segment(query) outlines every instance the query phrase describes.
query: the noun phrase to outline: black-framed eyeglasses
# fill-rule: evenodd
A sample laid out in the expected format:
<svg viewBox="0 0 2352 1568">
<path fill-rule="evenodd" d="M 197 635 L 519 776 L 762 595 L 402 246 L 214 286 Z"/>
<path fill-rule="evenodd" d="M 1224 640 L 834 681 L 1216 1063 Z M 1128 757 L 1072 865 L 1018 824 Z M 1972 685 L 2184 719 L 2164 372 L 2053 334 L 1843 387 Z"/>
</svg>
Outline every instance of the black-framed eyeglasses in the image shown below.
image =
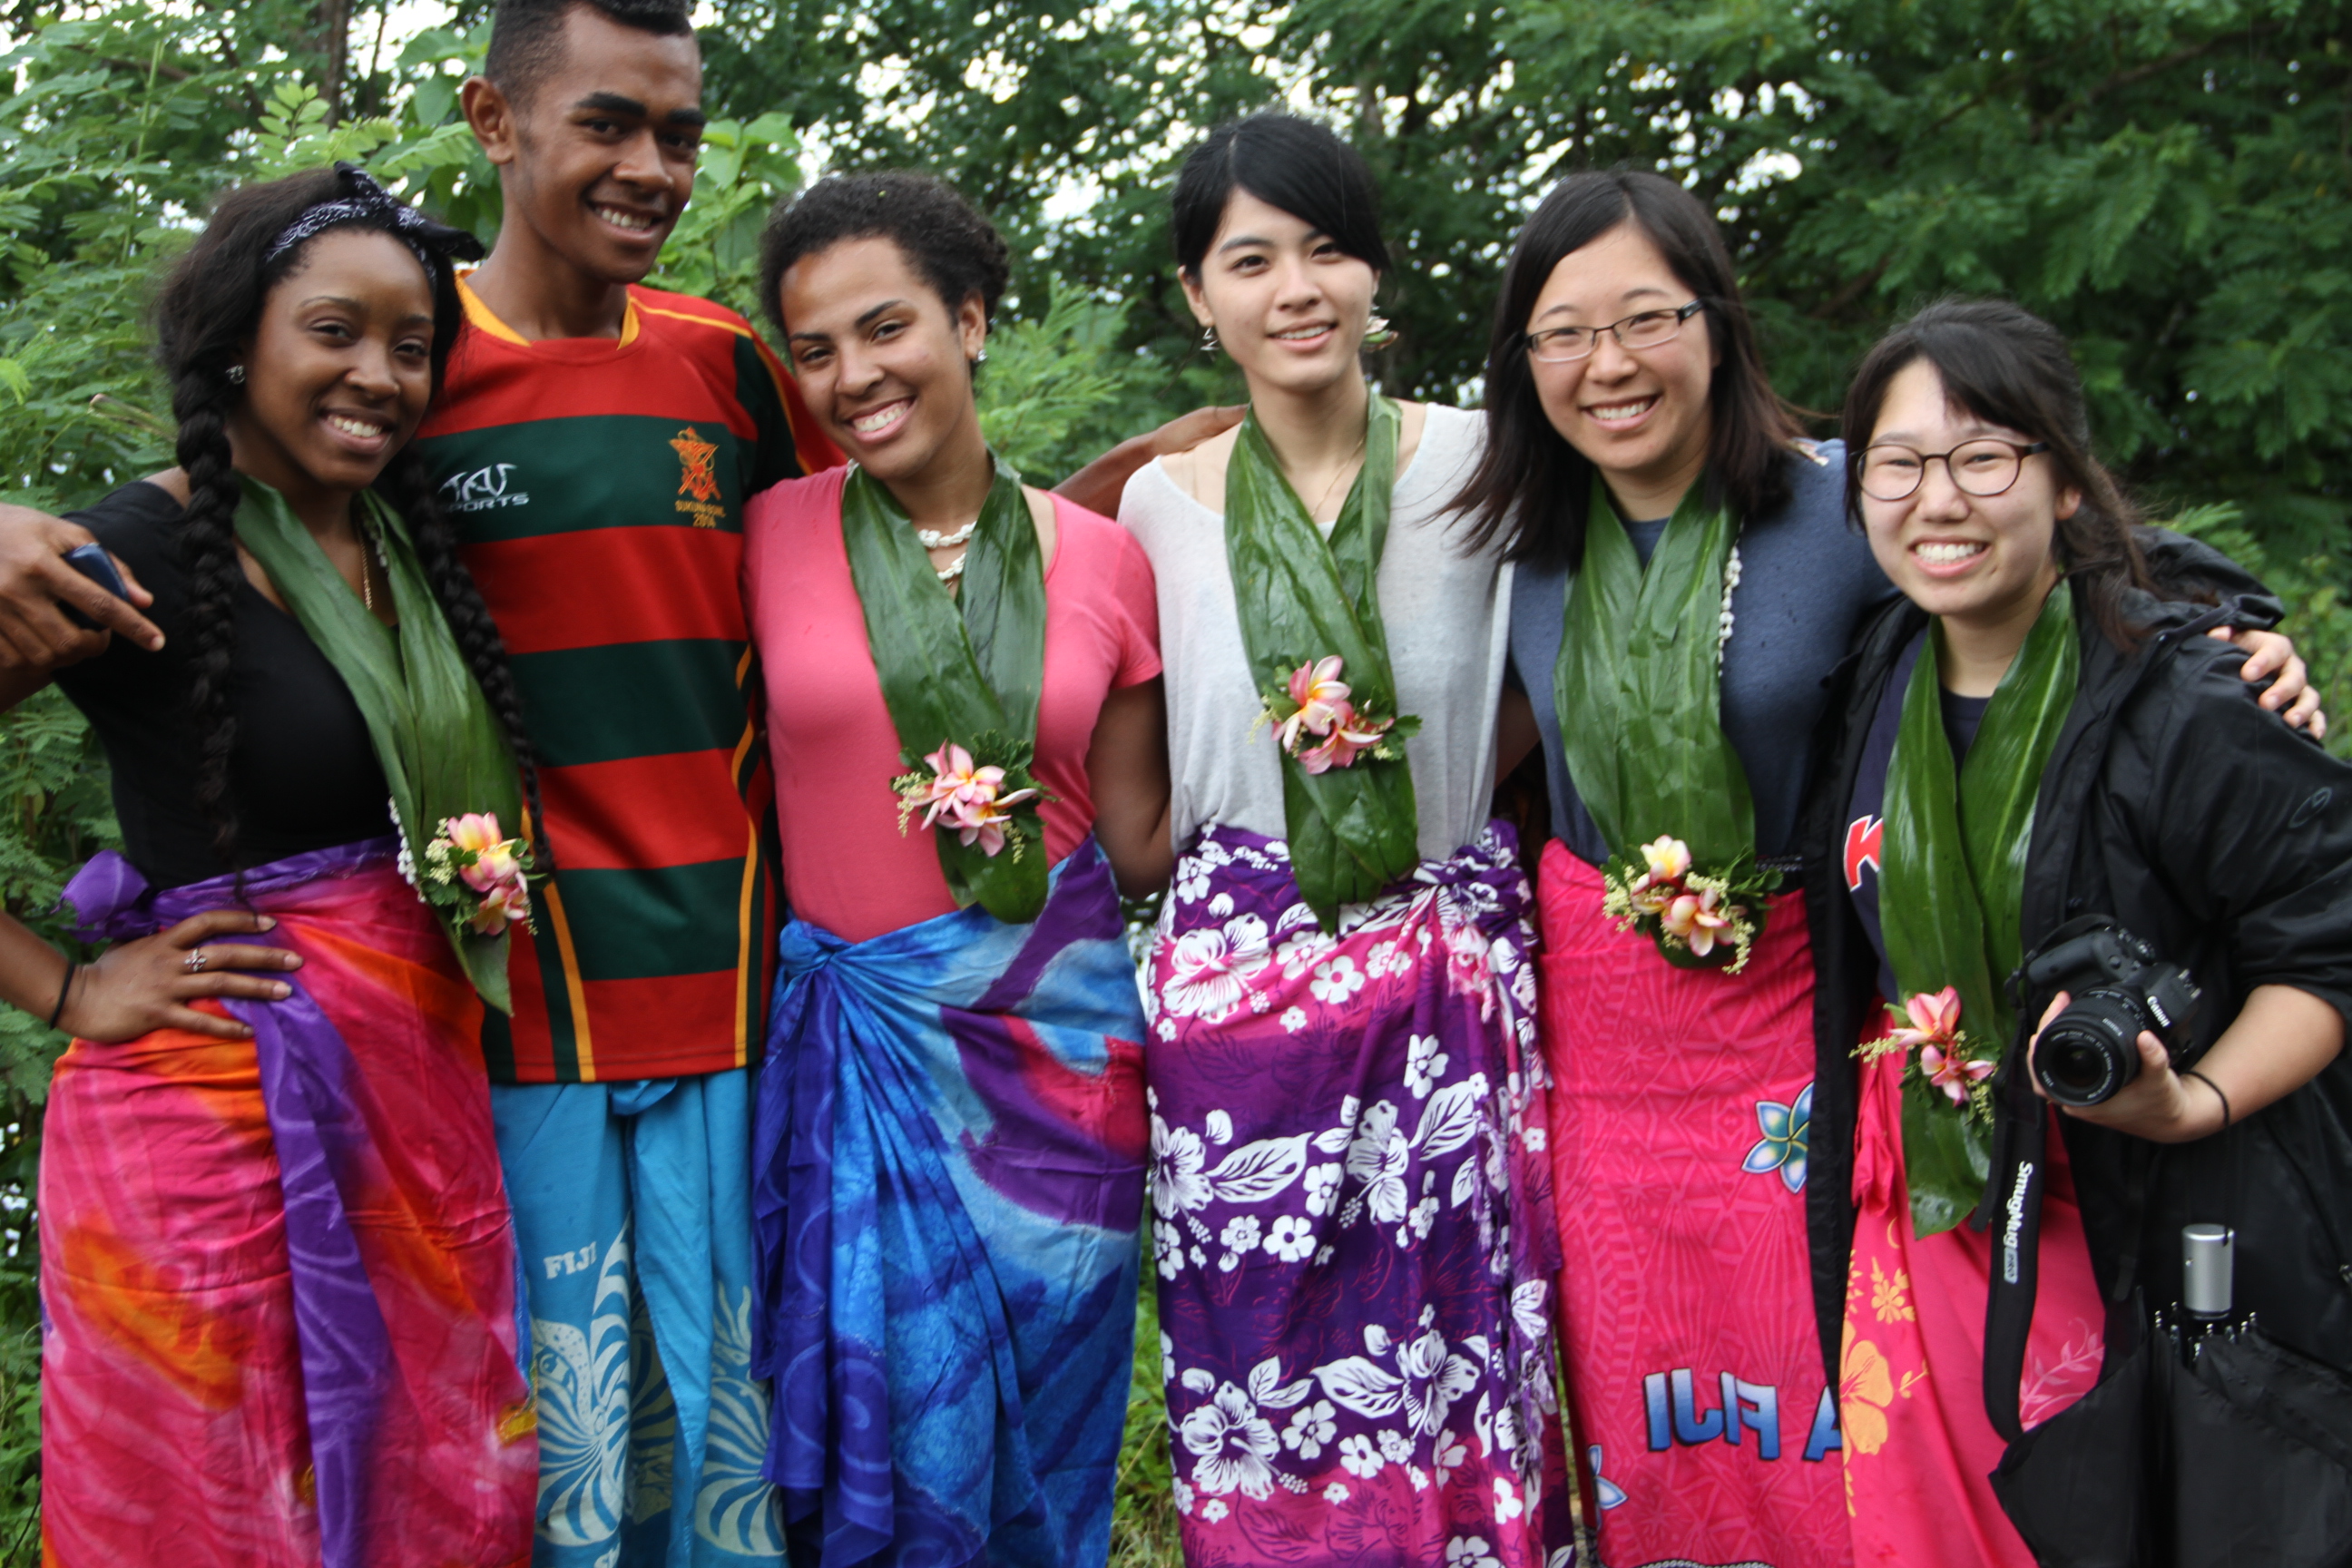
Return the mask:
<svg viewBox="0 0 2352 1568">
<path fill-rule="evenodd" d="M 1907 499 L 1918 490 L 1929 463 L 1942 460 L 1956 489 L 1973 497 L 1987 498 L 2002 495 L 2017 482 L 2024 458 L 2051 450 L 2047 442 L 2021 445 L 2002 439 L 1989 437 L 1965 442 L 1943 453 L 1925 454 L 1898 444 L 1875 444 L 1864 449 L 1859 479 L 1864 494 L 1874 500 L 1892 502 Z"/>
<path fill-rule="evenodd" d="M 1575 326 L 1548 329 L 1525 334 L 1523 342 L 1531 358 L 1547 363 L 1568 363 L 1591 356 L 1601 332 L 1614 332 L 1622 348 L 1635 351 L 1657 347 L 1677 337 L 1687 321 L 1705 308 L 1704 300 L 1696 300 L 1676 309 L 1645 310 L 1601 327 Z"/>
</svg>

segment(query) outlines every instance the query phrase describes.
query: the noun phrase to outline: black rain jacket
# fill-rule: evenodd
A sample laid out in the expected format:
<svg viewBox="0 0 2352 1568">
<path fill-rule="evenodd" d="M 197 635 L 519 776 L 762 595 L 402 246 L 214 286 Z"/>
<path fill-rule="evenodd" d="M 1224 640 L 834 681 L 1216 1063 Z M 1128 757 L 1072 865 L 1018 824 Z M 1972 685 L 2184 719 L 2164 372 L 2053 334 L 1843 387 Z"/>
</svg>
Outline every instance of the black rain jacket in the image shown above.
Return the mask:
<svg viewBox="0 0 2352 1568">
<path fill-rule="evenodd" d="M 2039 788 L 2023 897 L 2023 951 L 2029 953 L 2063 921 L 2095 911 L 2114 916 L 2205 987 L 2193 1053 L 2210 1046 L 2257 984 L 2287 984 L 2323 998 L 2352 1019 L 2352 770 L 2257 704 L 2237 648 L 2202 635 L 2214 625 L 2266 626 L 2278 618 L 2276 601 L 2244 594 L 2212 609 L 2135 596 L 2129 615 L 2148 635 L 2137 651 L 2123 653 L 2084 618 L 2079 692 Z M 2215 1136 L 2164 1146 L 2059 1116 L 2097 1280 L 2108 1302 L 2108 1366 L 2137 1347 L 2149 1311 L 2179 1300 L 2180 1226 L 2210 1220 L 2236 1227 L 2236 1305 L 2255 1309 L 2266 1333 L 2328 1363 L 2352 1369 L 2352 1047 L 2303 1088 Z M 1879 963 L 1844 887 L 1840 845 L 1867 732 L 1895 662 L 1927 618 L 1905 599 L 1880 614 L 1836 676 L 1804 826 L 1807 905 L 1814 954 L 1817 1065 L 1806 1185 L 1815 1308 L 1829 1384 L 1835 1388 L 1853 1221 L 1852 1173 L 1859 1084 L 1853 1048 L 1875 1007 Z M 2051 997 L 2027 994 L 2002 1074 L 2021 1071 L 2021 1045 Z M 1996 1173 L 2005 1128 L 1995 1125 Z"/>
</svg>

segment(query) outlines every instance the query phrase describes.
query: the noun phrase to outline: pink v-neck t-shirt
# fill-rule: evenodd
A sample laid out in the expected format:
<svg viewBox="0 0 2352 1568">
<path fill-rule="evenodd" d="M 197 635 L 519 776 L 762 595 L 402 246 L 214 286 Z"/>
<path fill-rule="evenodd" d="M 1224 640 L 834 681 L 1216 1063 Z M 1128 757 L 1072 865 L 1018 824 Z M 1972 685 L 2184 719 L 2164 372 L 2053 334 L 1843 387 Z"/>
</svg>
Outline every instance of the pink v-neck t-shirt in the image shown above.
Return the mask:
<svg viewBox="0 0 2352 1568">
<path fill-rule="evenodd" d="M 751 499 L 745 510 L 744 596 L 766 688 L 767 731 L 776 784 L 782 884 L 793 915 L 850 941 L 864 941 L 955 910 L 930 836 L 916 818 L 902 836 L 889 780 L 904 772 L 899 740 L 885 705 L 842 535 L 841 501 L 846 468 L 780 483 Z M 1160 675 L 1154 579 L 1141 546 L 1118 523 L 1055 497 L 1056 547 L 1045 573 L 1047 623 L 1034 775 L 1054 799 L 1041 808 L 1049 858 L 1057 863 L 1085 840 L 1095 817 L 1086 762 L 1097 716 L 1108 694 Z"/>
</svg>

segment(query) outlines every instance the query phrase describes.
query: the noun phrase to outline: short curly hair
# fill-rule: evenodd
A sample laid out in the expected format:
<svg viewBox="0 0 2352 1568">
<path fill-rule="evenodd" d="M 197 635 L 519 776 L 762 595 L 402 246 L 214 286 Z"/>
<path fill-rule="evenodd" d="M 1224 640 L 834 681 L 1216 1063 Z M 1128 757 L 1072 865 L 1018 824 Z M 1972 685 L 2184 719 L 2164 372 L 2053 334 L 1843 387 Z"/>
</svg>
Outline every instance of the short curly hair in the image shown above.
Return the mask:
<svg viewBox="0 0 2352 1568">
<path fill-rule="evenodd" d="M 764 310 L 781 336 L 789 334 L 780 302 L 783 272 L 802 259 L 847 241 L 878 237 L 892 240 L 952 313 L 971 296 L 978 294 L 991 321 L 1009 282 L 1010 250 L 994 226 L 947 184 L 929 176 L 906 172 L 881 172 L 822 178 L 797 197 L 780 202 L 770 216 L 761 237 L 761 293 Z"/>
</svg>

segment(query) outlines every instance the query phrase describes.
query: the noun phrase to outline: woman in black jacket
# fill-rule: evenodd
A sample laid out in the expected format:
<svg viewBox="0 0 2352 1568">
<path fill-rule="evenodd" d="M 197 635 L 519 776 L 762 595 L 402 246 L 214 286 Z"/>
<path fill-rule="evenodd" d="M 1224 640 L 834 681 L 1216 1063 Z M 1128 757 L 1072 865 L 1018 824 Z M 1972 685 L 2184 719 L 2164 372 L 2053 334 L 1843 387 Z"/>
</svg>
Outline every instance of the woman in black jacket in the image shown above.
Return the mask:
<svg viewBox="0 0 2352 1568">
<path fill-rule="evenodd" d="M 1819 981 L 1811 1213 L 1817 1312 L 1839 1397 L 1857 1562 L 2032 1563 L 1986 1481 L 2010 1434 L 2065 1409 L 2140 1339 L 2151 1311 L 2179 1300 L 2181 1226 L 2209 1219 L 2237 1228 L 2237 1299 L 2276 1341 L 2341 1366 L 2352 1340 L 2352 1068 L 2339 1050 L 2352 998 L 2352 771 L 2259 709 L 2235 674 L 2243 655 L 2200 633 L 2261 605 L 2160 603 L 2133 539 L 2131 507 L 2089 452 L 2081 386 L 2059 333 L 2004 302 L 1941 302 L 1895 331 L 1864 362 L 1843 411 L 1853 508 L 1881 563 L 1905 595 L 1867 630 L 1848 667 L 1806 837 Z M 2097 1104 L 2048 1106 L 2037 1030 L 2069 1004 L 2063 975 L 2011 992 L 2008 977 L 2053 938 L 2100 927 L 2127 931 L 2203 987 L 2201 1003 L 2167 1045 L 2143 1031 L 2120 1062 L 2128 1081 Z M 1987 1291 L 2000 1280 L 2036 1282 L 2039 1299 L 2019 1378 L 1984 1375 Z"/>
</svg>

